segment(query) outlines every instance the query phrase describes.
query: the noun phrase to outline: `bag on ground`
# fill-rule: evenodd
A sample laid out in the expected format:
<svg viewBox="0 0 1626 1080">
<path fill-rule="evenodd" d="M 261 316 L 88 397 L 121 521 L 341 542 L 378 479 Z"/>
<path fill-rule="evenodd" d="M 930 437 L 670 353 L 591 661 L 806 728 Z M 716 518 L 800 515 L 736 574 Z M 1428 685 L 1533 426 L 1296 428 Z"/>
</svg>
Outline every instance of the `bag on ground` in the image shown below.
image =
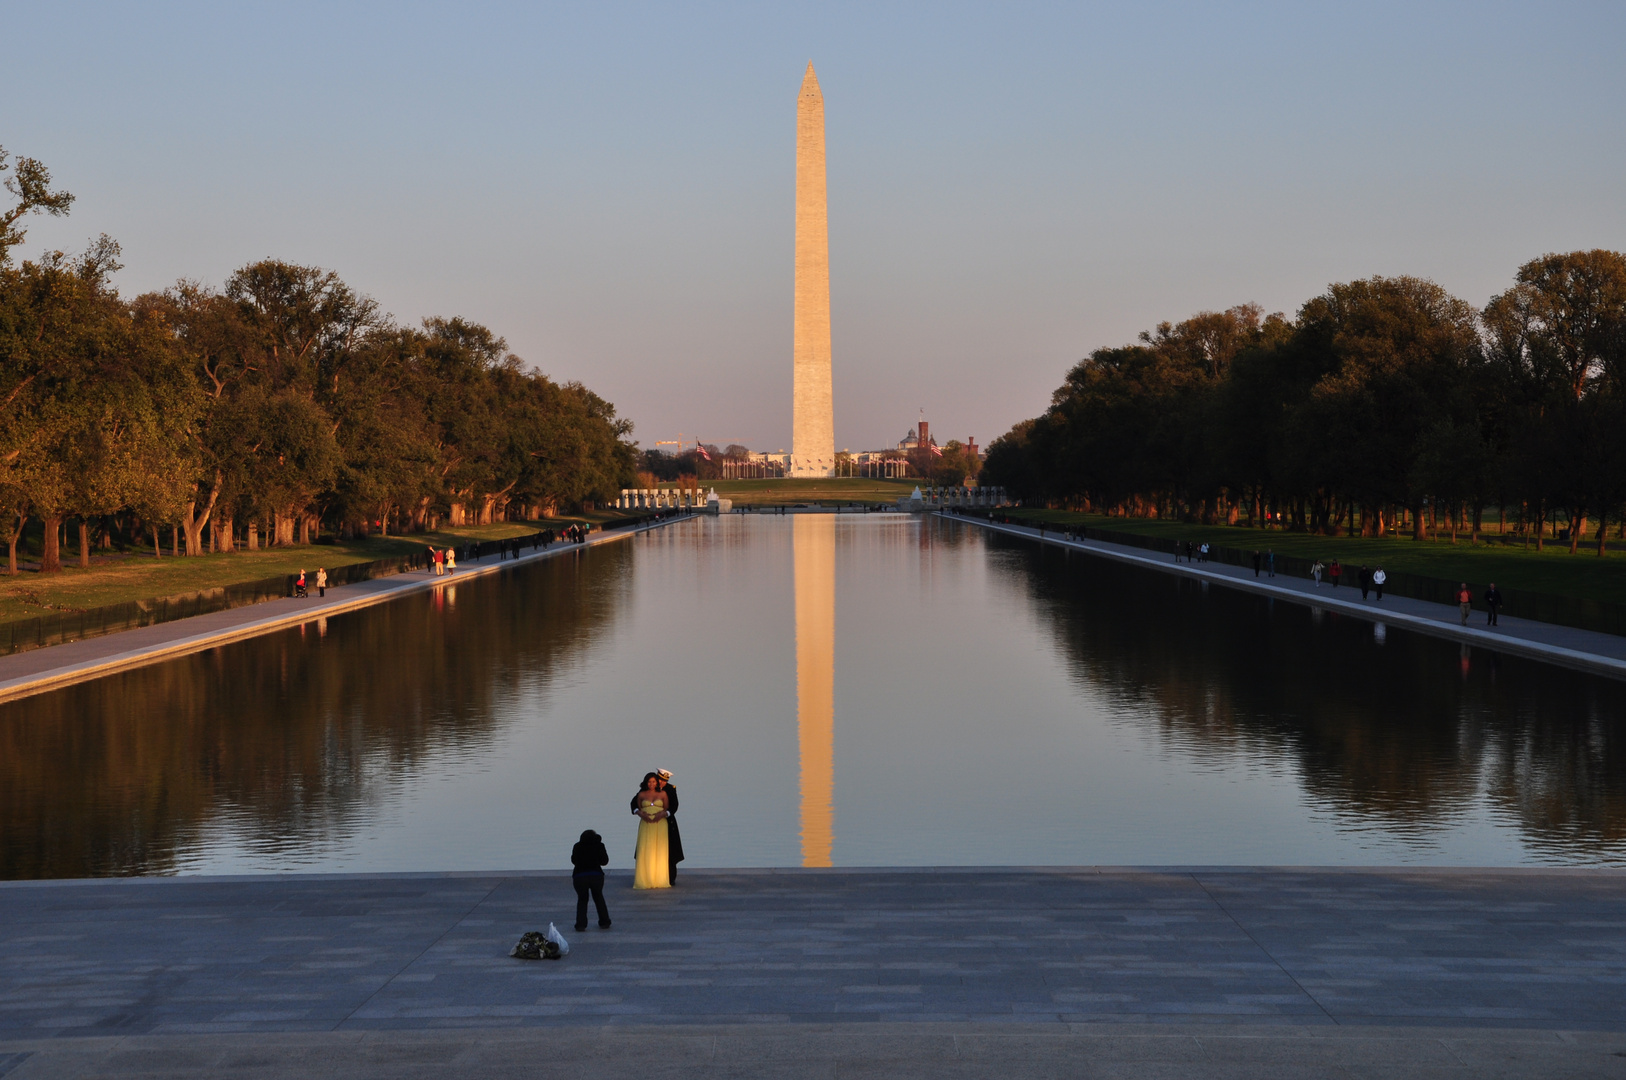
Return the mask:
<svg viewBox="0 0 1626 1080">
<path fill-rule="evenodd" d="M 549 939 L 547 935 L 538 931 L 532 931 L 524 934 L 520 940 L 512 949 L 510 955 L 516 958 L 531 960 L 544 959 L 558 959 L 562 954 L 560 947 L 555 941 Z M 558 936 L 557 931 L 551 923 L 549 933 Z"/>
<path fill-rule="evenodd" d="M 556 946 L 560 955 L 567 955 L 570 948 L 568 942 L 557 929 L 555 924 L 550 922 L 546 936 L 546 940 Z"/>
</svg>

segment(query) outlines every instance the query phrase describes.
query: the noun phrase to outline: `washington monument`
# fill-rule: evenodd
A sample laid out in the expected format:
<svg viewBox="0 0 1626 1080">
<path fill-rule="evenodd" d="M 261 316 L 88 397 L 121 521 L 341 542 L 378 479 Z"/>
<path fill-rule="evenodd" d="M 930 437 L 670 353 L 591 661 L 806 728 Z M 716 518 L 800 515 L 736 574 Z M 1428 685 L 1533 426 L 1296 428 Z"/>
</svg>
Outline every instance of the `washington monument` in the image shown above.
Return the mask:
<svg viewBox="0 0 1626 1080">
<path fill-rule="evenodd" d="M 830 306 L 823 97 L 811 61 L 807 68 L 798 101 L 795 236 L 792 453 L 789 474 L 793 477 L 831 477 L 835 467 L 832 396 Z"/>
</svg>

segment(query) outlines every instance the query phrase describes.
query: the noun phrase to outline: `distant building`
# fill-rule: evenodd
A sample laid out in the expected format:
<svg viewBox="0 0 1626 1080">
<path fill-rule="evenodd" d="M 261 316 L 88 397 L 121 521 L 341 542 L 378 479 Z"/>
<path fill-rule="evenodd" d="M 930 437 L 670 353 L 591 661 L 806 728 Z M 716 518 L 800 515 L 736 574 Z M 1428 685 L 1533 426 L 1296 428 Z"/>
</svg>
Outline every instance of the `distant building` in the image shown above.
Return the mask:
<svg viewBox="0 0 1626 1080">
<path fill-rule="evenodd" d="M 908 462 L 896 449 L 850 453 L 850 462 L 848 475 L 875 478 L 901 478 L 911 475 Z"/>
<path fill-rule="evenodd" d="M 931 444 L 931 439 L 928 422 L 921 418 L 914 430 L 908 431 L 898 445 L 898 450 L 907 454 L 916 450 L 928 448 Z"/>
<path fill-rule="evenodd" d="M 791 454 L 782 450 L 773 453 L 749 451 L 744 460 L 725 460 L 721 462 L 722 476 L 726 479 L 764 479 L 785 477 L 790 464 Z"/>
</svg>

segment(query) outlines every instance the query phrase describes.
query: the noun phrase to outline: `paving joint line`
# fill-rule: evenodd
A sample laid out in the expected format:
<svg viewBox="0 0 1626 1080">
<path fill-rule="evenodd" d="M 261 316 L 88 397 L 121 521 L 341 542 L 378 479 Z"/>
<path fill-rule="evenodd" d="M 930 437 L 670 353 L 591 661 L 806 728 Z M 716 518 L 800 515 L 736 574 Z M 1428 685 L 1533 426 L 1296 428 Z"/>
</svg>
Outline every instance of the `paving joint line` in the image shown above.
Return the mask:
<svg viewBox="0 0 1626 1080">
<path fill-rule="evenodd" d="M 1343 1027 L 1314 994 L 1310 993 L 1254 935 L 1241 923 L 1209 889 L 1198 874 L 1192 873 L 1189 877 L 1209 899 L 1211 903 L 1273 963 L 1284 976 L 1336 1026 Z"/>
<path fill-rule="evenodd" d="M 505 879 L 498 877 L 487 891 L 471 904 L 465 911 L 449 924 L 443 932 L 386 979 L 347 1015 L 327 1029 L 331 1031 L 346 1030 L 344 1026 L 360 1011 L 392 984 L 395 978 L 399 977 L 425 956 L 465 921 L 475 911 L 488 900 L 505 883 Z"/>
</svg>

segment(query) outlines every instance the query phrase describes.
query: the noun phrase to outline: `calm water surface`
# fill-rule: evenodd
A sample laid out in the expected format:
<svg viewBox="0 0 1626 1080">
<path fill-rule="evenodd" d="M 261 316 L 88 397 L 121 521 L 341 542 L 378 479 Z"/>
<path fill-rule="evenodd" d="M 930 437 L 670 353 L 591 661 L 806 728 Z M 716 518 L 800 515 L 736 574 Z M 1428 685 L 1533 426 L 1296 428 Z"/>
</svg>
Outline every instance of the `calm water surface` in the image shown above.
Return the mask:
<svg viewBox="0 0 1626 1080">
<path fill-rule="evenodd" d="M 689 866 L 1024 864 L 1626 864 L 1625 685 L 1237 593 L 1012 540 L 935 518 L 804 516 L 694 520 L 628 540 L 0 707 L 0 876 L 527 868 L 567 866 L 570 844 L 584 827 L 606 834 L 615 867 L 630 866 L 635 827 L 627 801 L 644 771 L 674 770 Z"/>
</svg>

